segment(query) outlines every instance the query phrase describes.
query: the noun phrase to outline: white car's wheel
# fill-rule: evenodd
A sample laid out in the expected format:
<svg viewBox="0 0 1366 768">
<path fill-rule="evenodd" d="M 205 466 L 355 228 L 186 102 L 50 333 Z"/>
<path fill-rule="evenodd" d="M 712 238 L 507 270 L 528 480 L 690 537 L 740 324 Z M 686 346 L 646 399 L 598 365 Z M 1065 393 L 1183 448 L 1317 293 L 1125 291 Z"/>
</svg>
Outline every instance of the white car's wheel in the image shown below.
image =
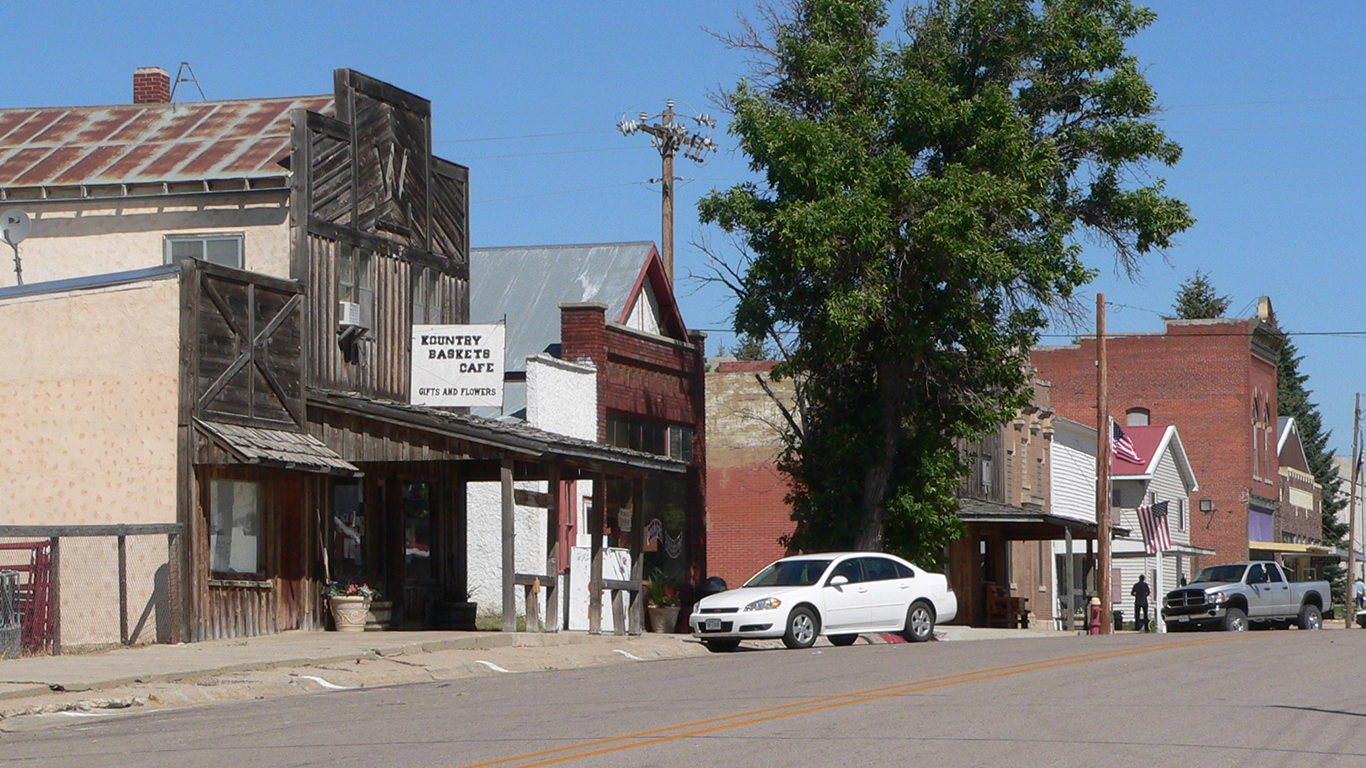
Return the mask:
<svg viewBox="0 0 1366 768">
<path fill-rule="evenodd" d="M 786 631 L 782 639 L 785 646 L 790 649 L 796 649 L 809 648 L 814 644 L 819 633 L 819 621 L 811 609 L 800 606 L 791 611 L 788 618 Z"/>
<path fill-rule="evenodd" d="M 909 607 L 907 614 L 906 624 L 902 635 L 910 642 L 924 642 L 932 638 L 935 621 L 933 609 L 923 601 L 917 601 Z"/>
</svg>

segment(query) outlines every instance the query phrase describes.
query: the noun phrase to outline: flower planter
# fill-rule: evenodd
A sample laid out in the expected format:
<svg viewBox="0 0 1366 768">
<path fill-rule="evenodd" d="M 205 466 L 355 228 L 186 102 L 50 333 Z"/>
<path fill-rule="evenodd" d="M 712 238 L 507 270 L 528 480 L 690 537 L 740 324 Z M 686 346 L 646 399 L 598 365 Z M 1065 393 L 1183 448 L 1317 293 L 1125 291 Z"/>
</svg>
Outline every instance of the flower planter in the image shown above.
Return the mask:
<svg viewBox="0 0 1366 768">
<path fill-rule="evenodd" d="M 369 598 L 361 596 L 352 596 L 339 595 L 328 597 L 329 605 L 334 621 L 335 631 L 344 632 L 363 632 L 366 627 L 366 618 L 371 602 Z"/>
<path fill-rule="evenodd" d="M 649 606 L 647 610 L 650 621 L 650 631 L 654 633 L 673 633 L 676 628 L 680 612 L 680 606 Z"/>
<path fill-rule="evenodd" d="M 389 629 L 392 616 L 393 602 L 387 600 L 383 601 L 371 601 L 364 626 L 366 631 L 383 631 Z"/>
</svg>

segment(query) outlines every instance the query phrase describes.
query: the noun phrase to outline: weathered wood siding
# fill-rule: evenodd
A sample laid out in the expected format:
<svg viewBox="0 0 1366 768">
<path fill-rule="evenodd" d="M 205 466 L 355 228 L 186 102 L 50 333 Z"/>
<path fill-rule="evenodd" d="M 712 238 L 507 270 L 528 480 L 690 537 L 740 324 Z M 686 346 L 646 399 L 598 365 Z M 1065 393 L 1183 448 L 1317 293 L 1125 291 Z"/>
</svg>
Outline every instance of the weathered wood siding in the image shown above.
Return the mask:
<svg viewBox="0 0 1366 768">
<path fill-rule="evenodd" d="M 303 326 L 301 289 L 296 283 L 193 260 L 184 264 L 182 276 L 182 300 L 190 325 L 182 373 L 186 381 L 194 382 L 189 408 L 192 415 L 204 419 L 301 432 L 305 416 L 303 402 Z"/>
<path fill-rule="evenodd" d="M 295 115 L 292 166 L 297 169 L 293 184 L 294 243 L 293 274 L 305 285 L 308 298 L 307 385 L 402 401 L 408 400 L 410 331 L 413 317 L 412 287 L 415 275 L 425 269 L 437 276 L 439 322 L 464 324 L 469 318 L 468 169 L 431 156 L 431 102 L 350 70 L 336 71 L 336 118 L 304 112 Z M 373 325 L 358 340 L 339 341 L 337 319 L 339 298 L 338 259 L 344 247 L 370 253 L 374 302 Z"/>
</svg>

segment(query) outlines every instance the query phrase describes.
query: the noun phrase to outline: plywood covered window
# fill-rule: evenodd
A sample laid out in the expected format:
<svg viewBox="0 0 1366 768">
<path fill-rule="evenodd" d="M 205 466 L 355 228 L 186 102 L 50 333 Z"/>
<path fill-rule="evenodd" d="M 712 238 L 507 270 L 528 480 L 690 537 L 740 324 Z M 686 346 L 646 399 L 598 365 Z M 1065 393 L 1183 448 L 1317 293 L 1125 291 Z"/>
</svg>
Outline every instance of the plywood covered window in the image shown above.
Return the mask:
<svg viewBox="0 0 1366 768">
<path fill-rule="evenodd" d="M 225 479 L 213 479 L 210 484 L 209 519 L 210 568 L 213 574 L 228 576 L 261 576 L 261 557 L 263 510 L 261 484 L 257 482 Z"/>
</svg>

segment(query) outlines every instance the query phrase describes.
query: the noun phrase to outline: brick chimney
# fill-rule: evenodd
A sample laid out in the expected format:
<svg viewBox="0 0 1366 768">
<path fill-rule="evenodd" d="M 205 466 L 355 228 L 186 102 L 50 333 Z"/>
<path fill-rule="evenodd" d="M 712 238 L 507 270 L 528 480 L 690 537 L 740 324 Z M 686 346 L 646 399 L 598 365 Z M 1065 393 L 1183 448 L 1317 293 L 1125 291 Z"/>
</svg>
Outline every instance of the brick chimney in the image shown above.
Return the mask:
<svg viewBox="0 0 1366 768">
<path fill-rule="evenodd" d="M 142 104 L 169 103 L 171 96 L 171 86 L 169 73 L 162 67 L 141 67 L 135 70 L 133 77 L 133 104 Z"/>
</svg>

